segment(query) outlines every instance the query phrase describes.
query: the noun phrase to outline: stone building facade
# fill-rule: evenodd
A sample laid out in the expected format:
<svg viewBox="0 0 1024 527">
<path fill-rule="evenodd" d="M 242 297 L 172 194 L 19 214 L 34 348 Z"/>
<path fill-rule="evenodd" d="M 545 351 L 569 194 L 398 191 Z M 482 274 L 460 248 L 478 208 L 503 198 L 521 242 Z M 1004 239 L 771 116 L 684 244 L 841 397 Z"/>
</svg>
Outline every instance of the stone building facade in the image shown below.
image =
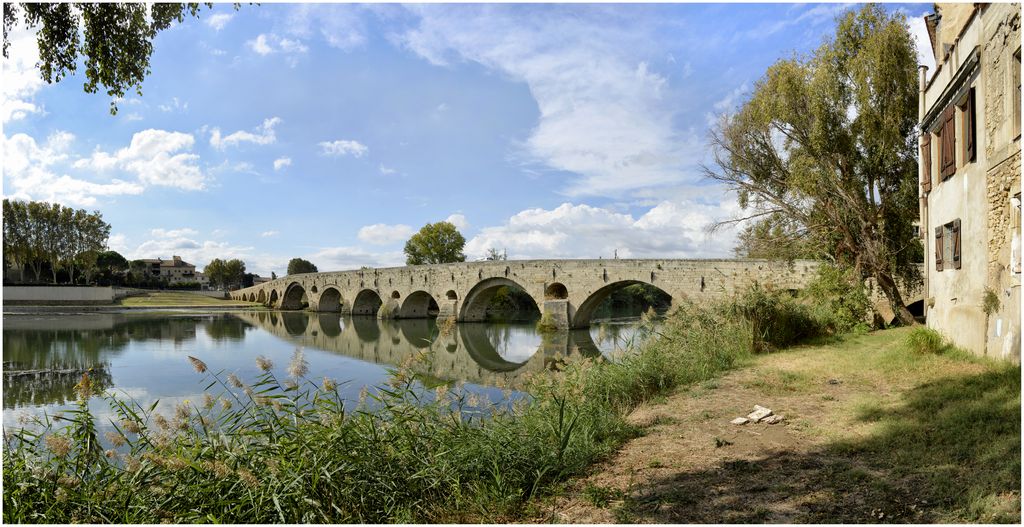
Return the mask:
<svg viewBox="0 0 1024 527">
<path fill-rule="evenodd" d="M 925 17 L 937 68 L 932 73 L 922 66 L 919 117 L 921 231 L 927 248 L 925 289 L 927 324 L 963 347 L 981 355 L 1019 361 L 1021 340 L 1020 281 L 1021 262 L 1020 67 L 1021 55 L 1020 4 L 935 4 L 935 13 Z"/>
</svg>

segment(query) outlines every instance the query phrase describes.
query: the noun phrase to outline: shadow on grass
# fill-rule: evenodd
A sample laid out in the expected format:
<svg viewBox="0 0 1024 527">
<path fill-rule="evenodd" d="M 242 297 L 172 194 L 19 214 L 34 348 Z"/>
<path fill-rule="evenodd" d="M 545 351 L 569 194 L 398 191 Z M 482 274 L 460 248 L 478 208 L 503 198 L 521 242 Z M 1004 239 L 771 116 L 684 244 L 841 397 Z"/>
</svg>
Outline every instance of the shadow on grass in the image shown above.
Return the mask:
<svg viewBox="0 0 1024 527">
<path fill-rule="evenodd" d="M 1014 523 L 1020 522 L 1021 418 L 1020 366 L 1002 366 L 982 374 L 944 378 L 911 389 L 895 409 L 864 409 L 858 419 L 878 423 L 875 434 L 863 440 L 843 440 L 811 452 L 780 451 L 761 459 L 726 461 L 707 471 L 680 472 L 656 481 L 649 487 L 635 490 L 613 511 L 619 522 L 712 523 L 792 522 L 797 523 L 914 523 L 959 522 Z"/>
</svg>

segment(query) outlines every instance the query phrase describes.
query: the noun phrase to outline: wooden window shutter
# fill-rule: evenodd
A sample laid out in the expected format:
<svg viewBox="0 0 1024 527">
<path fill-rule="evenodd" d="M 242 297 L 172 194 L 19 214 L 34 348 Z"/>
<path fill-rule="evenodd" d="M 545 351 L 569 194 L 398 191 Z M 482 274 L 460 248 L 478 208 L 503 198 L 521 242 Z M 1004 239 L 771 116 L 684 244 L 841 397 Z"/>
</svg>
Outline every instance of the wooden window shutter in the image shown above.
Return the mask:
<svg viewBox="0 0 1024 527">
<path fill-rule="evenodd" d="M 961 219 L 957 219 L 953 221 L 951 235 L 952 233 L 952 269 L 961 269 L 961 235 L 960 237 L 961 229 Z"/>
<path fill-rule="evenodd" d="M 931 188 L 931 151 L 930 142 L 931 134 L 927 132 L 923 135 L 921 147 L 921 162 L 922 166 L 921 181 L 921 188 L 924 193 L 930 192 Z"/>
<path fill-rule="evenodd" d="M 955 174 L 956 168 L 955 145 L 955 114 L 954 107 L 951 103 L 945 110 L 943 114 L 943 120 L 940 151 L 940 175 L 943 180 Z"/>
<path fill-rule="evenodd" d="M 943 271 L 943 226 L 935 227 L 935 253 L 936 271 Z"/>
<path fill-rule="evenodd" d="M 976 129 L 975 106 L 975 88 L 969 89 L 968 99 L 964 112 L 965 134 L 964 140 L 965 142 L 965 162 L 974 162 L 976 159 Z"/>
</svg>

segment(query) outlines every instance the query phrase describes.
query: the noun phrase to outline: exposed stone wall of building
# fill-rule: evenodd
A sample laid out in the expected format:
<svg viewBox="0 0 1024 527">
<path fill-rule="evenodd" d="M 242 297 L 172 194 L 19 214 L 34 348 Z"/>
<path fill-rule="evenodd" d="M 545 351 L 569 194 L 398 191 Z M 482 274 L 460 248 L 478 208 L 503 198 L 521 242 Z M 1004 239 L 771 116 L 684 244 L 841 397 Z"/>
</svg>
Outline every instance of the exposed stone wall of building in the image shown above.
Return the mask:
<svg viewBox="0 0 1024 527">
<path fill-rule="evenodd" d="M 1007 127 L 1013 124 L 1008 122 L 1012 114 L 1012 67 L 1013 53 L 1020 45 L 1020 4 L 991 5 L 988 9 L 995 17 L 986 24 L 985 44 L 983 52 L 985 56 L 982 62 L 983 76 L 985 80 L 985 97 L 984 122 L 986 138 L 986 156 L 993 156 L 1000 149 L 1008 145 L 1005 137 Z"/>
<path fill-rule="evenodd" d="M 987 175 L 988 225 L 988 258 L 990 269 L 998 272 L 1009 259 L 1010 241 L 1013 229 L 1013 215 L 1012 206 L 1009 198 L 1020 191 L 1021 159 L 1021 154 L 1019 150 L 1002 163 L 992 168 Z M 1000 268 L 993 270 L 993 265 Z"/>
</svg>

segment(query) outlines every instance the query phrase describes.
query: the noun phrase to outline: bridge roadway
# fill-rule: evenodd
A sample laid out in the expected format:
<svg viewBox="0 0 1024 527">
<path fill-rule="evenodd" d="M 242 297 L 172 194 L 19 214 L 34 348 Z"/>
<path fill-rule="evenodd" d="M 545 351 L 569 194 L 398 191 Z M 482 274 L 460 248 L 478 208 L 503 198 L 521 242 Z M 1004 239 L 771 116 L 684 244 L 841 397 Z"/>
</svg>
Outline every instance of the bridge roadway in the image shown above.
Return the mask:
<svg viewBox="0 0 1024 527">
<path fill-rule="evenodd" d="M 501 286 L 519 286 L 531 296 L 542 313 L 549 315 L 556 326 L 564 328 L 587 328 L 595 310 L 613 291 L 638 283 L 655 286 L 671 296 L 674 303 L 683 300 L 698 302 L 728 297 L 757 283 L 769 288 L 788 290 L 802 289 L 814 278 L 819 262 L 808 260 L 785 261 L 745 259 L 599 259 L 595 260 L 520 260 L 455 263 L 290 275 L 230 293 L 233 299 L 256 302 L 281 310 L 307 309 L 313 311 L 407 319 L 454 316 L 460 322 L 483 321 L 491 299 Z"/>
</svg>

